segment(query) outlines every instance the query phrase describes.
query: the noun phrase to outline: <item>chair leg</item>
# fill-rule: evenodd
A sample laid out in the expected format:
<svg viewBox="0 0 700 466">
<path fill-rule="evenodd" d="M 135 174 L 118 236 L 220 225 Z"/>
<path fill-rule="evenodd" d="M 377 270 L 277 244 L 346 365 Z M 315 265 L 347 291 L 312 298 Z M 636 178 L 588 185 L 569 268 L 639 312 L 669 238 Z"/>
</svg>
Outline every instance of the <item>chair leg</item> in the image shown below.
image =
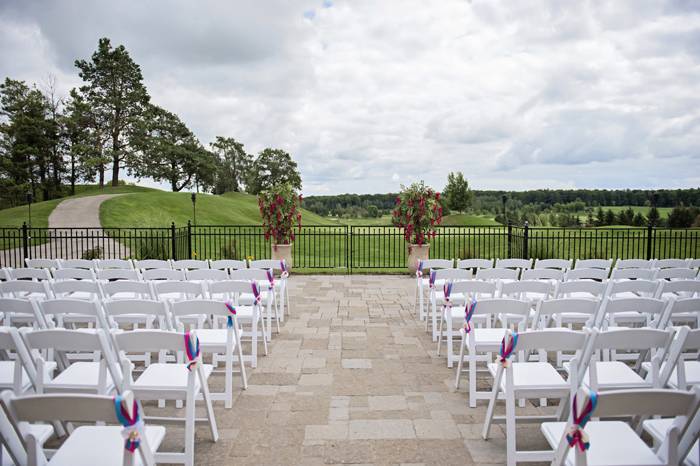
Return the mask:
<svg viewBox="0 0 700 466">
<path fill-rule="evenodd" d="M 185 446 L 184 450 L 185 460 L 184 462 L 185 466 L 194 466 L 195 431 L 195 403 L 194 384 L 190 383 L 188 388 L 185 409 L 186 414 L 185 425 L 185 437 L 184 442 Z"/>
<path fill-rule="evenodd" d="M 438 337 L 437 330 L 437 305 L 434 301 L 431 305 L 431 313 L 432 327 L 432 331 L 433 341 L 436 342 Z"/>
<path fill-rule="evenodd" d="M 514 394 L 511 390 L 506 390 L 506 436 L 507 458 L 507 466 L 516 466 L 516 426 L 515 399 Z"/>
<path fill-rule="evenodd" d="M 466 344 L 466 335 L 463 334 L 461 339 L 460 346 L 460 350 L 457 368 L 456 370 L 455 385 L 455 389 L 459 389 L 461 375 L 463 364 L 464 353 L 464 349 Z"/>
<path fill-rule="evenodd" d="M 452 368 L 454 363 L 453 337 L 452 322 L 451 313 L 448 317 L 447 315 L 444 316 L 447 322 L 446 337 L 446 352 L 448 360 L 448 368 Z M 445 312 L 446 315 L 449 311 L 449 307 Z"/>
<path fill-rule="evenodd" d="M 241 337 L 241 332 L 238 327 L 238 323 L 236 320 L 234 329 L 236 330 L 235 335 L 235 341 L 238 358 L 239 363 L 243 389 L 247 390 L 248 386 L 247 380 L 247 376 L 244 362 L 243 355 Z"/>
<path fill-rule="evenodd" d="M 211 396 L 207 381 L 204 376 L 203 372 L 200 366 L 199 370 L 199 374 L 202 392 L 203 392 L 203 397 L 206 405 L 207 415 L 209 422 L 210 429 L 212 436 L 212 440 L 217 443 L 218 439 L 218 430 L 214 413 Z"/>
<path fill-rule="evenodd" d="M 233 362 L 232 360 L 233 356 L 227 347 L 227 352 L 225 360 L 225 393 L 226 397 L 225 402 L 225 408 L 229 409 L 232 407 L 233 379 Z"/>
<path fill-rule="evenodd" d="M 253 319 L 251 322 L 251 367 L 256 369 L 257 365 L 257 357 L 258 335 L 258 325 L 260 324 Z"/>
<path fill-rule="evenodd" d="M 491 393 L 482 431 L 482 438 L 486 441 L 489 437 L 490 433 L 490 429 L 493 417 L 496 402 L 498 398 L 498 394 L 500 390 L 500 384 L 503 372 L 503 368 L 499 367 L 493 381 L 493 385 Z"/>
<path fill-rule="evenodd" d="M 267 333 L 265 325 L 265 321 L 264 317 L 260 319 L 260 320 L 262 328 L 262 337 L 263 341 L 264 353 L 267 357 L 268 353 L 268 344 Z"/>
<path fill-rule="evenodd" d="M 439 329 L 437 335 L 437 355 L 440 356 L 440 349 L 442 342 L 442 338 L 443 320 L 443 316 L 441 316 L 439 325 Z"/>
<path fill-rule="evenodd" d="M 475 348 L 470 347 L 468 357 L 467 355 L 469 366 L 469 403 L 470 407 L 475 408 L 477 403 L 477 399 L 476 370 L 476 355 Z"/>
</svg>

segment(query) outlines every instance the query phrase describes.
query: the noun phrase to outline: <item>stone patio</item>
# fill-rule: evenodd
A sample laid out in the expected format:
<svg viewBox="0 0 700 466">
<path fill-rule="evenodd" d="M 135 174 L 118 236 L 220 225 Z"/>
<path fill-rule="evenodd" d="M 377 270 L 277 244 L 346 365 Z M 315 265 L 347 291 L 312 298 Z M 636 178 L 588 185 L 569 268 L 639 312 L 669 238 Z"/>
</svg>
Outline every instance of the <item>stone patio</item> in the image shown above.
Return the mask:
<svg viewBox="0 0 700 466">
<path fill-rule="evenodd" d="M 407 276 L 293 276 L 290 280 L 292 310 L 279 335 L 274 335 L 269 356 L 260 358 L 258 368 L 249 371 L 250 388 L 243 392 L 237 386 L 234 407 L 227 411 L 221 402 L 215 404 L 221 439 L 216 443 L 211 442 L 208 428 L 204 425 L 197 427 L 196 463 L 204 465 L 320 465 L 324 464 L 437 465 L 505 464 L 505 442 L 502 426 L 494 426 L 491 439 L 485 442 L 480 436 L 486 405 L 483 401 L 476 410 L 468 408 L 464 382 L 458 392 L 453 388 L 454 372 L 446 367 L 445 359 L 436 357 L 436 347 L 413 312 L 414 282 Z M 537 426 L 518 427 L 519 449 L 547 448 Z M 163 448 L 170 449 L 177 443 L 178 429 L 171 428 Z M 210 382 L 217 389 L 224 378 L 219 374 Z"/>
</svg>

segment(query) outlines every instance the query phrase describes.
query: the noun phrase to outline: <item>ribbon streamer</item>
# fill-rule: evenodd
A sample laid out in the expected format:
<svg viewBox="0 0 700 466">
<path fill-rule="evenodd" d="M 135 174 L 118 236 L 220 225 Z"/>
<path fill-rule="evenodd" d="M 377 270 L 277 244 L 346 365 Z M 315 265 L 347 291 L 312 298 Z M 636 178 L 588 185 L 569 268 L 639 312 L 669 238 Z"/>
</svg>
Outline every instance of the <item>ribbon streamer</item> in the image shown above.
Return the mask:
<svg viewBox="0 0 700 466">
<path fill-rule="evenodd" d="M 450 298 L 452 287 L 452 282 L 444 283 L 443 290 L 445 302 L 444 308 L 451 308 L 452 306 L 452 302 L 451 304 Z"/>
<path fill-rule="evenodd" d="M 227 327 L 232 329 L 233 325 L 233 316 L 237 315 L 237 312 L 235 307 L 230 301 L 226 301 L 225 305 L 231 315 L 227 316 Z"/>
<path fill-rule="evenodd" d="M 416 272 L 415 274 L 417 278 L 421 278 L 423 274 L 422 272 L 423 266 L 423 260 L 418 260 L 417 263 L 417 267 Z"/>
<path fill-rule="evenodd" d="M 434 288 L 435 283 L 436 279 L 436 270 L 432 270 L 432 268 L 430 272 L 429 282 L 429 286 L 431 289 Z"/>
<path fill-rule="evenodd" d="M 280 260 L 281 278 L 284 279 L 286 279 L 289 275 L 289 273 L 286 265 L 286 261 L 287 260 L 284 259 Z"/>
<path fill-rule="evenodd" d="M 585 426 L 590 419 L 597 404 L 597 393 L 591 390 L 584 391 L 582 390 L 574 395 L 574 399 L 572 405 L 572 425 L 565 436 L 570 447 L 575 448 L 577 445 L 582 453 L 590 447 L 589 439 L 584 429 Z M 578 396 L 580 392 L 585 398 L 584 404 L 580 414 L 578 411 Z"/>
<path fill-rule="evenodd" d="M 499 351 L 500 361 L 503 367 L 508 367 L 510 363 L 509 358 L 514 352 L 517 345 L 518 336 L 517 332 L 508 332 L 507 330 L 506 334 L 502 340 L 501 345 Z"/>
<path fill-rule="evenodd" d="M 128 409 L 124 404 L 129 402 L 119 394 L 114 399 L 114 403 L 116 416 L 120 424 L 124 427 L 121 432 L 122 437 L 125 439 L 124 448 L 128 451 L 132 453 L 140 446 L 140 430 L 144 427 L 143 422 L 140 417 L 138 406 L 136 400 L 132 400 L 131 416 Z"/>
<path fill-rule="evenodd" d="M 197 367 L 200 359 L 200 349 L 199 340 L 194 331 L 189 331 L 184 333 L 186 355 L 187 357 L 187 369 L 191 371 L 192 369 Z"/>
<path fill-rule="evenodd" d="M 475 295 L 471 301 L 465 305 L 465 320 L 464 325 L 461 331 L 464 334 L 469 334 L 473 328 L 471 324 L 471 320 L 473 315 L 476 308 L 477 302 Z"/>
<path fill-rule="evenodd" d="M 267 278 L 269 282 L 269 289 L 272 290 L 274 289 L 274 285 L 275 281 L 274 279 L 274 275 L 271 269 L 267 269 L 266 272 Z"/>
</svg>

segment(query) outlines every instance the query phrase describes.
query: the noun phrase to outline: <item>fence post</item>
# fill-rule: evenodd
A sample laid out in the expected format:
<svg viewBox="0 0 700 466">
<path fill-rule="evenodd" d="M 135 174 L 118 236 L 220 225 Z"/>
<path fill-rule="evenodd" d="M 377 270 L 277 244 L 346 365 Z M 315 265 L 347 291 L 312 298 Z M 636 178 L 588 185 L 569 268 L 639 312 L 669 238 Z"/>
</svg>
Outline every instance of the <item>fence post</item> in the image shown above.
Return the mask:
<svg viewBox="0 0 700 466">
<path fill-rule="evenodd" d="M 351 273 L 350 264 L 349 238 L 349 227 L 348 225 L 344 225 L 344 230 L 345 252 L 345 263 L 346 271 L 349 275 Z"/>
<path fill-rule="evenodd" d="M 354 226 L 346 226 L 346 241 L 346 249 L 348 256 L 348 263 L 347 263 L 349 274 L 352 274 L 353 258 L 353 253 L 352 249 L 353 245 L 353 232 Z"/>
<path fill-rule="evenodd" d="M 529 256 L 529 243 L 528 239 L 529 235 L 529 225 L 527 221 L 526 221 L 524 225 L 523 244 L 523 258 L 528 260 Z"/>
<path fill-rule="evenodd" d="M 507 226 L 507 258 L 512 258 L 512 224 L 509 220 Z"/>
<path fill-rule="evenodd" d="M 192 260 L 192 226 L 190 220 L 188 220 L 187 224 L 188 242 L 187 240 L 188 248 L 188 258 Z"/>
<path fill-rule="evenodd" d="M 23 222 L 22 229 L 22 236 L 23 256 L 23 263 L 18 267 L 25 267 L 24 260 L 25 259 L 29 258 L 29 244 L 28 231 L 28 227 L 26 222 Z"/>
<path fill-rule="evenodd" d="M 177 260 L 177 255 L 176 234 L 176 230 L 174 222 L 172 222 L 171 225 L 171 255 L 173 260 Z"/>
<path fill-rule="evenodd" d="M 654 232 L 653 226 L 651 223 L 648 225 L 647 238 L 647 244 L 646 259 L 649 260 L 652 258 L 652 244 Z"/>
</svg>

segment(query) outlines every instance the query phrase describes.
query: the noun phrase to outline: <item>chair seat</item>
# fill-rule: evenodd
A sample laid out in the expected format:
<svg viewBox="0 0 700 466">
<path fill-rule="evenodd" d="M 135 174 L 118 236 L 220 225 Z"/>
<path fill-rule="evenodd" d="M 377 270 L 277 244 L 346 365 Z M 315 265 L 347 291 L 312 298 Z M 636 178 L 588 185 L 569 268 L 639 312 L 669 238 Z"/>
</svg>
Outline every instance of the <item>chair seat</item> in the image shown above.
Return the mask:
<svg viewBox="0 0 700 466">
<path fill-rule="evenodd" d="M 666 418 L 662 419 L 651 419 L 643 422 L 643 429 L 657 442 L 662 442 L 666 435 L 667 431 L 671 428 L 674 418 Z M 700 462 L 700 446 L 699 441 L 696 441 L 690 451 L 683 464 L 686 466 L 699 466 Z"/>
<path fill-rule="evenodd" d="M 118 426 L 81 426 L 76 429 L 60 447 L 48 463 L 51 466 L 122 466 L 122 460 L 124 452 L 124 440 L 121 434 L 122 427 Z M 165 428 L 161 426 L 154 426 L 146 425 L 144 434 L 153 453 L 157 450 L 165 435 Z M 136 451 L 135 465 L 142 465 L 141 457 Z"/>
<path fill-rule="evenodd" d="M 608 466 L 647 466 L 664 464 L 634 431 L 628 424 L 620 421 L 604 421 L 600 422 L 592 421 L 586 425 L 585 430 L 589 437 L 590 447 L 587 452 L 587 466 L 603 465 Z M 546 422 L 541 424 L 541 431 L 552 448 L 556 449 L 563 435 L 566 426 L 565 422 Z M 569 449 L 565 464 L 571 466 L 575 464 L 575 453 L 573 449 Z"/>
<path fill-rule="evenodd" d="M 556 370 L 552 365 L 546 362 L 512 362 L 514 386 L 516 390 L 541 389 L 553 390 L 553 395 L 559 395 L 568 393 L 569 389 L 569 385 Z M 489 363 L 487 366 L 491 375 L 495 377 L 498 367 L 501 363 Z M 502 377 L 501 382 L 501 389 L 505 392 L 506 377 Z"/>
<path fill-rule="evenodd" d="M 619 361 L 598 361 L 596 363 L 598 388 L 607 389 L 620 388 L 618 389 L 648 387 L 652 384 L 646 381 L 623 362 Z M 586 385 L 590 385 L 589 378 L 589 371 L 587 370 L 584 376 L 583 381 Z M 570 365 L 567 361 L 564 365 L 564 368 L 568 374 L 570 370 Z"/>
<path fill-rule="evenodd" d="M 227 328 L 221 329 L 199 329 L 196 331 L 200 344 L 201 349 L 204 351 L 211 351 L 225 348 L 227 340 L 227 336 L 229 332 Z"/>
<path fill-rule="evenodd" d="M 98 385 L 100 366 L 99 362 L 78 361 L 73 363 L 63 371 L 51 380 L 47 380 L 44 385 L 48 391 L 61 390 L 95 390 Z M 111 392 L 115 388 L 108 372 L 105 368 L 107 381 L 106 385 L 107 393 Z"/>
<path fill-rule="evenodd" d="M 185 364 L 175 364 L 151 363 L 143 372 L 133 384 L 132 389 L 138 395 L 140 390 L 155 391 L 162 391 L 165 395 L 165 391 L 170 391 L 185 392 L 187 389 L 187 383 L 189 372 Z M 205 378 L 209 377 L 213 370 L 213 366 L 209 364 L 203 364 L 202 366 Z M 201 385 L 198 377 L 195 377 L 195 393 L 199 392 Z M 163 399 L 168 398 L 164 396 Z"/>
</svg>

